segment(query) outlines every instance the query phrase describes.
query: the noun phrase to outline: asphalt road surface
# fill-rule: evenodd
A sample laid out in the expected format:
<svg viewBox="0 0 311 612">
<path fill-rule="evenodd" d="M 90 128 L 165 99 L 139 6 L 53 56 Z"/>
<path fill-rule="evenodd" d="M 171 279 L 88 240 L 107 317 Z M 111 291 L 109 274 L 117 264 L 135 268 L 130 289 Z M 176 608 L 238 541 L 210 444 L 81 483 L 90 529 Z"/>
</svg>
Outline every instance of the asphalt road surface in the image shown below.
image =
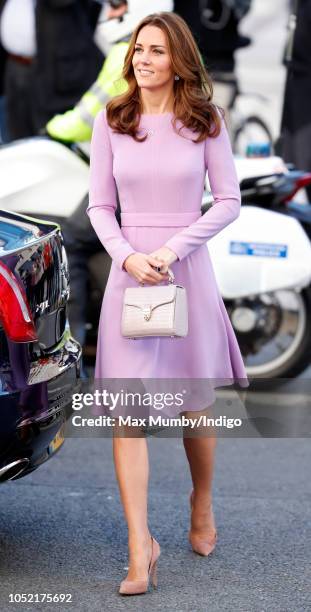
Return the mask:
<svg viewBox="0 0 311 612">
<path fill-rule="evenodd" d="M 149 498 L 150 527 L 163 549 L 159 564 L 159 585 L 157 591 L 134 597 L 122 598 L 118 593 L 119 583 L 126 574 L 127 556 L 127 535 L 111 458 L 111 438 L 66 439 L 62 449 L 48 462 L 28 477 L 1 485 L 0 525 L 1 575 L 0 611 L 57 610 L 74 610 L 86 612 L 123 610 L 221 612 L 305 612 L 311 609 L 311 536 L 310 440 L 301 438 L 283 439 L 218 439 L 214 483 L 214 509 L 219 538 L 217 547 L 209 558 L 200 557 L 191 551 L 187 538 L 189 521 L 188 498 L 191 483 L 181 440 L 177 438 L 161 439 L 148 437 L 151 471 Z M 72 593 L 72 603 L 61 604 L 9 603 L 9 593 Z"/>
</svg>

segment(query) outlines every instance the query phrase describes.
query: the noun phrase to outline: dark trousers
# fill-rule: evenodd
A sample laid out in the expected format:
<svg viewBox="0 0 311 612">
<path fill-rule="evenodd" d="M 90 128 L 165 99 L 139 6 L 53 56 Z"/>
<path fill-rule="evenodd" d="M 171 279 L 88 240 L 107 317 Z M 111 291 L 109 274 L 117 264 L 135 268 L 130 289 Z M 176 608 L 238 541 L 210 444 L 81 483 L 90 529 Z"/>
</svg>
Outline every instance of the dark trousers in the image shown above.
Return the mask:
<svg viewBox="0 0 311 612">
<path fill-rule="evenodd" d="M 9 57 L 8 57 L 5 68 L 4 83 L 4 87 L 6 98 L 7 123 L 8 137 L 11 140 L 37 135 L 39 131 L 51 117 L 40 115 L 34 104 L 33 96 L 32 77 L 33 65 L 21 63 Z"/>
<path fill-rule="evenodd" d="M 75 338 L 84 346 L 86 332 L 85 328 L 88 299 L 89 261 L 92 256 L 105 250 L 97 235 L 94 230 L 86 213 L 86 209 L 88 205 L 88 194 L 81 202 L 71 217 L 70 217 L 63 223 L 62 228 L 63 235 L 68 258 L 70 281 L 69 318 L 71 330 Z M 116 217 L 119 224 L 121 223 L 119 198 L 117 201 Z M 105 272 L 101 270 L 101 276 L 105 278 Z M 104 289 L 102 286 L 97 289 Z"/>
<path fill-rule="evenodd" d="M 95 254 L 102 251 L 103 247 L 93 229 L 91 224 L 83 240 L 80 238 L 72 225 L 65 223 L 62 228 L 65 246 L 67 253 L 70 278 L 70 296 L 68 306 L 68 313 L 71 331 L 76 340 L 83 346 L 85 342 L 86 334 L 86 315 L 88 296 L 88 288 L 89 270 L 88 266 L 89 258 Z"/>
<path fill-rule="evenodd" d="M 286 162 L 295 164 L 299 170 L 311 172 L 311 106 L 310 102 L 311 96 L 311 72 L 294 73 L 289 71 L 286 82 L 281 130 L 280 153 Z M 305 189 L 311 202 L 311 188 L 310 185 Z"/>
</svg>

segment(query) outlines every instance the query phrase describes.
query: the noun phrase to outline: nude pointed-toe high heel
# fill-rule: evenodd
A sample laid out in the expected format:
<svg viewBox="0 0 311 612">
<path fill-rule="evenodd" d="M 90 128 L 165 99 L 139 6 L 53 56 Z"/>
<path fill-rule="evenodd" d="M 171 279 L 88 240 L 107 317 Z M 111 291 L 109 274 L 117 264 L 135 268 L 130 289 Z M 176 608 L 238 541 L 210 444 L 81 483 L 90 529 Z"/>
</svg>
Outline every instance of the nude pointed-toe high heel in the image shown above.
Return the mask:
<svg viewBox="0 0 311 612">
<path fill-rule="evenodd" d="M 130 580 L 124 579 L 120 585 L 119 594 L 126 595 L 133 595 L 140 594 L 144 593 L 148 591 L 150 579 L 153 586 L 155 589 L 157 586 L 157 562 L 159 557 L 161 553 L 160 547 L 157 541 L 151 536 L 152 548 L 151 557 L 148 570 L 148 576 L 146 580 Z"/>
<path fill-rule="evenodd" d="M 194 552 L 203 556 L 209 556 L 215 548 L 217 539 L 217 530 L 215 530 L 215 534 L 212 538 L 206 539 L 201 538 L 195 534 L 190 529 L 189 534 L 189 540 L 191 545 Z M 190 495 L 190 503 L 191 511 L 193 508 L 193 489 Z"/>
</svg>

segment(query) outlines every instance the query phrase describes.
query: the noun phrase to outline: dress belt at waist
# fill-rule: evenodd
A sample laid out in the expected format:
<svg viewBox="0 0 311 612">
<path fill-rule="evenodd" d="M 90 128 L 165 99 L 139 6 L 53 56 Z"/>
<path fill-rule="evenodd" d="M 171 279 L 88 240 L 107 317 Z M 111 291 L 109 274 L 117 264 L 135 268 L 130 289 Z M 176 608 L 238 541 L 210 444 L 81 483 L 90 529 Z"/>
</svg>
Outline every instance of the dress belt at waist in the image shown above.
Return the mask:
<svg viewBox="0 0 311 612">
<path fill-rule="evenodd" d="M 179 213 L 175 212 L 121 212 L 121 226 L 136 226 L 171 227 L 186 227 L 197 220 L 201 215 L 201 210 L 196 211 Z"/>
</svg>

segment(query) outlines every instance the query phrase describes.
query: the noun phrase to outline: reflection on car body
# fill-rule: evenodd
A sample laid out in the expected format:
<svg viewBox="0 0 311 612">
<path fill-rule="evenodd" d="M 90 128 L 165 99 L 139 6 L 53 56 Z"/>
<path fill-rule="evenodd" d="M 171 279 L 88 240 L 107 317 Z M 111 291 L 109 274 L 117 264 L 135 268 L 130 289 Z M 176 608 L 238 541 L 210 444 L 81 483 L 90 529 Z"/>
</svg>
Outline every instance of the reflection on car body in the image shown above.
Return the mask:
<svg viewBox="0 0 311 612">
<path fill-rule="evenodd" d="M 64 440 L 64 428 L 72 394 L 78 388 L 80 375 L 81 347 L 72 337 L 68 326 L 66 309 L 69 296 L 69 284 L 68 265 L 60 227 L 56 224 L 0 210 L 0 481 L 17 478 L 34 470 L 60 448 Z"/>
</svg>

